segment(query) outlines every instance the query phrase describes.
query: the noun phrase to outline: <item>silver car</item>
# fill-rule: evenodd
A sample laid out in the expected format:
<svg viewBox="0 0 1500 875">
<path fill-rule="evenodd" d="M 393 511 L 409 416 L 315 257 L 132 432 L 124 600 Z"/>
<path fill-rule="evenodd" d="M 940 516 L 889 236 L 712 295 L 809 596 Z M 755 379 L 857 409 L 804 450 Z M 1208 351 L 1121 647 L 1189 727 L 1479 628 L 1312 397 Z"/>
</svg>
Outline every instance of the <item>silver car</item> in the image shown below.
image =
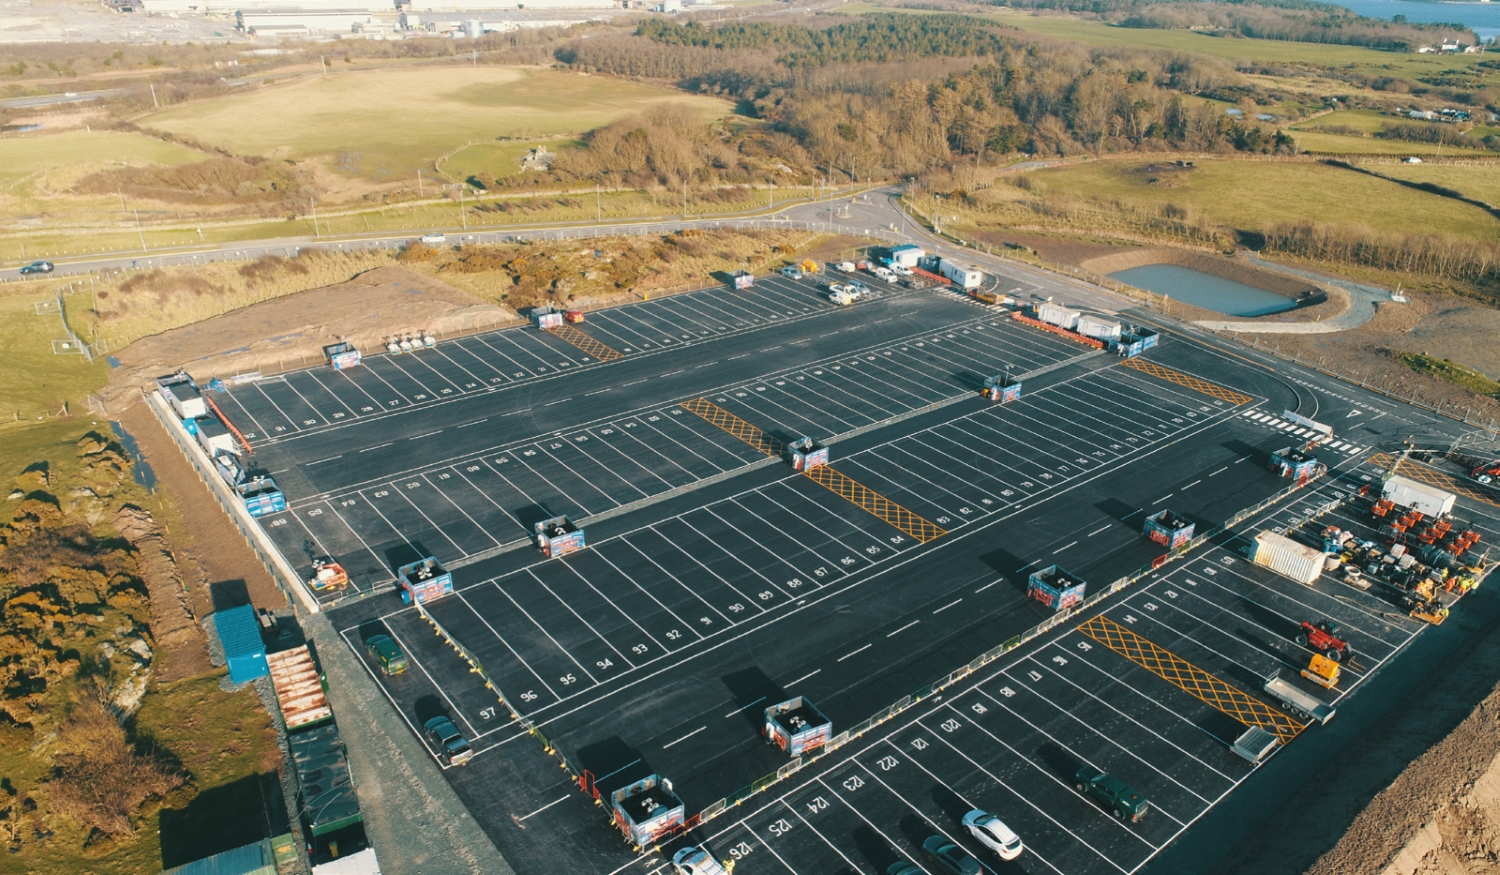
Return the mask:
<svg viewBox="0 0 1500 875">
<path fill-rule="evenodd" d="M 1009 861 L 1018 858 L 1024 849 L 1020 838 L 996 816 L 982 810 L 976 809 L 967 813 L 962 820 L 963 825 L 976 840 L 997 854 L 1002 860 Z"/>
</svg>

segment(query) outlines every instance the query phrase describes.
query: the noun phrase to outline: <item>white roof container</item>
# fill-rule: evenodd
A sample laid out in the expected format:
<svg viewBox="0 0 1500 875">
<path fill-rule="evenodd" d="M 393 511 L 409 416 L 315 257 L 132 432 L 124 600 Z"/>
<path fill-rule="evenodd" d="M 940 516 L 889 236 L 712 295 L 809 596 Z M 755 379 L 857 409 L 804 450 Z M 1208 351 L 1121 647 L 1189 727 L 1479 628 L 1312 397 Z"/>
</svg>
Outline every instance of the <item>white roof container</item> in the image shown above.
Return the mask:
<svg viewBox="0 0 1500 875">
<path fill-rule="evenodd" d="M 1325 555 L 1320 551 L 1273 532 L 1261 532 L 1255 536 L 1253 562 L 1303 584 L 1313 585 L 1322 573 Z"/>
<path fill-rule="evenodd" d="M 1043 304 L 1039 307 L 1038 316 L 1040 321 L 1063 328 L 1071 330 L 1076 328 L 1082 315 L 1079 311 L 1051 304 Z"/>
<path fill-rule="evenodd" d="M 1454 494 L 1418 482 L 1402 476 L 1396 475 L 1387 480 L 1383 488 L 1382 497 L 1399 506 L 1407 507 L 1419 511 L 1428 516 L 1437 517 L 1451 513 L 1456 498 Z"/>
<path fill-rule="evenodd" d="M 1078 333 L 1091 338 L 1114 340 L 1119 338 L 1121 334 L 1121 326 L 1118 322 L 1088 315 L 1081 315 L 1078 321 L 1076 329 Z"/>
</svg>

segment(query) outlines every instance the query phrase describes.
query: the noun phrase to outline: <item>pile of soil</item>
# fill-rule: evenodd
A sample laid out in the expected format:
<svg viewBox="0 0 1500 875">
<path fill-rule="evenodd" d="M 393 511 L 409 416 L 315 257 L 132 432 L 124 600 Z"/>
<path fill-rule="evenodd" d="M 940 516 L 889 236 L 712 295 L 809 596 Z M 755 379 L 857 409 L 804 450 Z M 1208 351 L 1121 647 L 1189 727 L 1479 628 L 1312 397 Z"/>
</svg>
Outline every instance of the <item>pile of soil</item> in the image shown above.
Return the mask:
<svg viewBox="0 0 1500 875">
<path fill-rule="evenodd" d="M 199 382 L 252 372 L 273 373 L 314 364 L 323 360 L 322 346 L 344 340 L 371 354 L 380 351 L 387 336 L 424 330 L 443 338 L 493 329 L 520 321 L 515 312 L 486 303 L 475 296 L 401 266 L 385 266 L 363 273 L 348 282 L 277 298 L 132 343 L 117 356 L 120 366 L 112 375 L 103 399 L 113 410 L 133 402 L 155 377 L 183 367 Z"/>
</svg>

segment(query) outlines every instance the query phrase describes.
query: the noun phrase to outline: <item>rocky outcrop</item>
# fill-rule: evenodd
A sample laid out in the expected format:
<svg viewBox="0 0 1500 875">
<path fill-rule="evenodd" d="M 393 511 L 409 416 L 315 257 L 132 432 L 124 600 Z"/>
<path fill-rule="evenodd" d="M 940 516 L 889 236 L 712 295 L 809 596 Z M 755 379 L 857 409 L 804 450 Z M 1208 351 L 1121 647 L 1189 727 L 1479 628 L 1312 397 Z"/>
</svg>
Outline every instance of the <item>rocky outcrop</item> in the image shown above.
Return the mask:
<svg viewBox="0 0 1500 875">
<path fill-rule="evenodd" d="M 147 511 L 127 504 L 114 515 L 113 525 L 136 549 L 139 572 L 147 587 L 150 605 L 152 635 L 160 652 L 159 679 L 165 682 L 190 676 L 206 669 L 209 665 L 203 634 L 191 612 L 184 582 L 172 552 L 156 522 Z M 150 663 L 149 648 L 144 662 Z M 135 646 L 132 641 L 127 650 Z"/>
</svg>

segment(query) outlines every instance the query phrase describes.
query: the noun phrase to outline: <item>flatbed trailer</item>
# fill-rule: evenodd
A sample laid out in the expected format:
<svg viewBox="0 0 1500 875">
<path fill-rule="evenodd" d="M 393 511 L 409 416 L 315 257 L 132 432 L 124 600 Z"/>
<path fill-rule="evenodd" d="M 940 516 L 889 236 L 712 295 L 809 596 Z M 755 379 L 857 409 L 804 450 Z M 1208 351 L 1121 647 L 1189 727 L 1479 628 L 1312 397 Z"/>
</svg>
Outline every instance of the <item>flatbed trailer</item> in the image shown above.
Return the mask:
<svg viewBox="0 0 1500 875">
<path fill-rule="evenodd" d="M 1263 687 L 1264 691 L 1276 699 L 1294 716 L 1324 724 L 1333 718 L 1336 709 L 1313 695 L 1304 691 L 1289 681 L 1280 677 L 1279 673 L 1269 678 Z"/>
</svg>

